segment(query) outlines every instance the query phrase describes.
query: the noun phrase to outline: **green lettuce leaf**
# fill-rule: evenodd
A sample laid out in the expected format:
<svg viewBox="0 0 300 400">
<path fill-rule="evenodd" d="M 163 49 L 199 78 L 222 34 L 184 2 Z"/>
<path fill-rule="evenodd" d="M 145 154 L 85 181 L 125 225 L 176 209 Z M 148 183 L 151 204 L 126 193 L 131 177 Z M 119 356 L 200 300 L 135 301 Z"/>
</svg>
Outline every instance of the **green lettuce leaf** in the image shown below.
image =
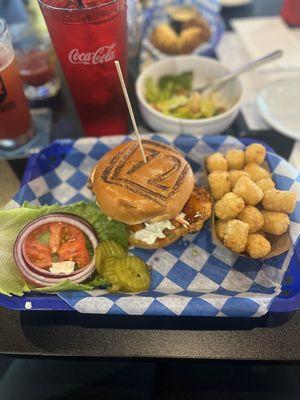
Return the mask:
<svg viewBox="0 0 300 400">
<path fill-rule="evenodd" d="M 185 72 L 175 77 L 175 80 L 177 89 L 184 89 L 188 91 L 190 91 L 192 88 L 193 74 L 193 72 L 189 71 L 187 72 Z"/>
<path fill-rule="evenodd" d="M 158 82 L 159 90 L 162 91 L 168 90 L 170 93 L 171 96 L 175 91 L 184 89 L 185 90 L 190 91 L 192 87 L 193 73 L 189 71 L 178 75 L 166 75 L 161 77 Z"/>
<path fill-rule="evenodd" d="M 100 240 L 114 240 L 119 243 L 125 248 L 127 248 L 128 244 L 126 227 L 124 224 L 117 221 L 111 220 L 103 213 L 95 203 L 81 201 L 83 202 L 74 203 L 69 205 L 63 206 L 57 204 L 50 206 L 39 206 L 31 205 L 25 201 L 21 209 L 41 210 L 45 213 L 41 215 L 58 212 L 75 214 L 81 217 L 90 223 L 94 228 L 99 239 Z"/>
<path fill-rule="evenodd" d="M 103 287 L 101 288 L 106 288 L 111 285 L 111 284 L 104 279 L 98 275 L 94 275 L 96 276 L 90 280 L 92 281 L 87 282 L 88 285 L 92 286 L 92 288 Z"/>
<path fill-rule="evenodd" d="M 163 112 L 163 113 L 167 113 L 171 111 L 173 111 L 182 106 L 186 105 L 188 102 L 188 98 L 185 96 L 179 95 L 181 96 L 174 96 L 168 100 L 162 101 L 157 103 L 157 108 Z"/>
<path fill-rule="evenodd" d="M 89 284 L 85 283 L 80 284 L 72 283 L 71 281 L 67 280 L 55 285 L 50 287 L 36 288 L 32 287 L 32 291 L 42 293 L 54 294 L 55 293 L 65 291 L 71 291 L 88 290 L 92 290 L 94 287 Z"/>
<path fill-rule="evenodd" d="M 159 98 L 160 94 L 158 89 L 155 83 L 154 82 L 153 78 L 149 77 L 151 78 L 147 78 L 145 82 L 145 95 L 148 102 L 153 103 L 157 102 Z"/>
<path fill-rule="evenodd" d="M 91 224 L 95 230 L 99 240 L 114 240 L 126 248 L 128 247 L 126 227 L 125 225 L 116 221 L 109 220 L 101 211 L 95 203 L 79 202 L 65 206 L 56 205 L 48 206 L 35 206 L 25 203 L 21 208 L 9 209 L 0 209 L 0 293 L 7 295 L 16 295 L 20 296 L 25 292 L 29 290 L 29 288 L 18 269 L 14 261 L 13 254 L 13 246 L 16 238 L 20 230 L 29 222 L 39 217 L 52 213 L 58 212 L 74 214 L 80 216 Z M 70 289 L 70 283 L 64 282 L 61 284 L 64 290 L 89 290 L 80 285 L 75 288 Z M 47 288 L 53 292 L 54 288 Z M 93 288 L 90 282 L 88 286 Z M 42 290 L 47 292 L 47 289 Z"/>
<path fill-rule="evenodd" d="M 97 276 L 90 281 L 85 283 L 77 284 L 72 282 L 68 280 L 66 280 L 54 286 L 49 287 L 37 288 L 32 288 L 33 291 L 41 293 L 47 293 L 51 294 L 64 291 L 74 291 L 87 290 L 91 290 L 97 287 L 101 287 L 106 288 L 109 286 L 108 282 L 104 280 L 104 279 L 97 275 Z"/>
</svg>

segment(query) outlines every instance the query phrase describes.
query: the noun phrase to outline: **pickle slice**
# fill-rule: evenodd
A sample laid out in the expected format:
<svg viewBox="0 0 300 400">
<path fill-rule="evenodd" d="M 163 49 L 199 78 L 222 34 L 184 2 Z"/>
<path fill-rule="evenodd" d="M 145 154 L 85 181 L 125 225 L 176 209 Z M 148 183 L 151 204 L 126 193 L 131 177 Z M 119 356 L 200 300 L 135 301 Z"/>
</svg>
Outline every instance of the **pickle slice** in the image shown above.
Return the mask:
<svg viewBox="0 0 300 400">
<path fill-rule="evenodd" d="M 128 256 L 123 258 L 117 259 L 115 260 L 114 269 L 114 273 L 118 278 L 122 285 L 122 289 L 126 291 L 132 292 L 136 292 L 143 291 L 149 289 L 150 285 L 150 273 L 148 268 L 144 261 L 139 258 L 135 256 Z"/>
<path fill-rule="evenodd" d="M 120 257 L 118 258 L 124 257 L 127 255 L 126 251 L 121 245 L 114 241 L 110 241 L 106 240 L 107 241 L 102 241 L 99 245 L 100 248 L 102 248 L 106 257 Z"/>
<path fill-rule="evenodd" d="M 126 256 L 126 252 L 124 248 L 114 241 L 102 241 L 95 250 L 96 258 L 96 268 L 99 275 L 109 282 L 111 285 L 108 290 L 111 294 L 119 291 L 136 292 L 147 290 L 150 286 L 150 274 L 147 265 L 139 258 L 135 256 Z"/>
<path fill-rule="evenodd" d="M 104 279 L 111 283 L 111 287 L 107 288 L 110 293 L 114 293 L 119 291 L 122 290 L 122 283 L 117 275 L 116 276 L 115 270 L 115 266 L 117 259 L 113 257 L 109 257 L 105 262 L 103 266 L 103 270 L 102 274 Z"/>
<path fill-rule="evenodd" d="M 102 274 L 102 270 L 105 260 L 105 255 L 104 253 L 98 245 L 96 249 L 95 250 L 95 263 L 96 269 L 99 274 Z"/>
<path fill-rule="evenodd" d="M 119 258 L 127 256 L 126 255 L 126 250 L 120 245 L 114 241 L 109 241 L 105 240 L 107 241 L 102 241 L 97 247 L 95 251 L 96 257 L 95 261 L 96 265 L 97 272 L 100 274 L 104 273 L 103 272 L 103 266 L 107 257 L 115 257 Z"/>
</svg>

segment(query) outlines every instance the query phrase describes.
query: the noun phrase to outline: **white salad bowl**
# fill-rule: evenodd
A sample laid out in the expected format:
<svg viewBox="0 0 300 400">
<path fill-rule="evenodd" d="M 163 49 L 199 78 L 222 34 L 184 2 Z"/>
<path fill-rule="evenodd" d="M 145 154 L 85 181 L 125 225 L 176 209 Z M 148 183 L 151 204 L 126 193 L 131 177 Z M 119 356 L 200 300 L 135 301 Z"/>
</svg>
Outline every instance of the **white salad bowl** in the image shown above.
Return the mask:
<svg viewBox="0 0 300 400">
<path fill-rule="evenodd" d="M 227 68 L 217 61 L 207 57 L 195 56 L 188 55 L 172 57 L 153 63 L 140 74 L 136 82 L 136 92 L 141 113 L 144 119 L 149 126 L 156 131 L 161 132 L 178 134 L 182 133 L 203 135 L 208 134 L 219 134 L 229 127 L 236 117 L 239 111 L 243 93 L 243 89 L 240 80 L 236 78 L 217 90 L 213 97 L 216 103 L 226 108 L 226 111 L 216 116 L 207 118 L 193 120 L 178 118 L 167 116 L 156 110 L 146 101 L 145 94 L 145 82 L 147 78 L 152 77 L 156 83 L 162 76 L 171 74 L 176 75 L 189 71 L 193 71 L 193 87 L 196 87 L 204 83 L 208 83 L 230 72 Z"/>
</svg>

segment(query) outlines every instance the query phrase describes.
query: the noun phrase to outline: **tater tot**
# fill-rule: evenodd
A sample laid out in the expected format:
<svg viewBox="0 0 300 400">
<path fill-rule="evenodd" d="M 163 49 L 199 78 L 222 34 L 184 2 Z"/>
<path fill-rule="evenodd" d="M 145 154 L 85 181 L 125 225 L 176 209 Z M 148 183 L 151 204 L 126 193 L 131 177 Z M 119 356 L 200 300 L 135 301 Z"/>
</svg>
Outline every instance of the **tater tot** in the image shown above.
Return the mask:
<svg viewBox="0 0 300 400">
<path fill-rule="evenodd" d="M 245 154 L 245 162 L 248 163 L 255 163 L 259 165 L 262 164 L 265 159 L 266 151 L 265 147 L 260 144 L 256 143 L 254 143 L 246 147 Z"/>
<path fill-rule="evenodd" d="M 290 221 L 288 215 L 284 213 L 280 212 L 276 212 L 264 210 L 262 210 L 263 220 L 264 218 L 264 223 L 262 229 L 264 232 L 276 235 L 281 235 L 287 231 L 290 224 Z"/>
<path fill-rule="evenodd" d="M 227 223 L 227 221 L 224 221 L 219 219 L 215 221 L 215 231 L 216 235 L 219 240 L 223 241 L 224 237 L 225 230 Z"/>
<path fill-rule="evenodd" d="M 229 174 L 227 171 L 215 171 L 210 174 L 209 173 L 208 179 L 211 192 L 212 196 L 213 196 L 214 200 L 218 200 L 222 198 L 224 194 L 231 191 L 231 182 Z"/>
<path fill-rule="evenodd" d="M 246 247 L 246 251 L 250 256 L 252 258 L 262 258 L 266 256 L 270 253 L 271 249 L 271 245 L 269 241 L 261 234 L 249 234 Z"/>
<path fill-rule="evenodd" d="M 249 229 L 249 225 L 239 220 L 234 219 L 227 222 L 224 234 L 224 245 L 233 251 L 237 253 L 241 253 L 241 252 L 245 251 Z"/>
<path fill-rule="evenodd" d="M 244 208 L 244 210 L 238 215 L 238 219 L 246 223 L 248 223 L 249 227 L 249 233 L 254 233 L 260 230 L 262 227 L 264 223 L 264 219 L 262 214 L 256 207 L 249 205 Z"/>
<path fill-rule="evenodd" d="M 272 189 L 274 190 L 268 190 L 264 192 L 264 196 L 262 202 L 263 206 L 266 210 L 275 211 L 291 214 L 294 210 L 296 205 L 296 192 L 283 191 Z"/>
<path fill-rule="evenodd" d="M 243 198 L 246 204 L 255 206 L 257 204 L 261 201 L 264 195 L 262 191 L 250 178 L 246 177 L 241 177 L 237 182 L 234 187 L 233 190 L 234 193 Z"/>
<path fill-rule="evenodd" d="M 206 164 L 208 172 L 210 173 L 214 171 L 219 170 L 227 171 L 228 169 L 228 165 L 227 161 L 222 153 L 217 152 L 215 153 L 214 153 L 207 157 Z"/>
<path fill-rule="evenodd" d="M 245 155 L 243 150 L 237 149 L 231 149 L 229 150 L 228 150 L 225 156 L 226 159 L 228 164 L 228 168 L 230 169 L 239 170 L 243 169 L 245 162 Z"/>
<path fill-rule="evenodd" d="M 265 169 L 258 165 L 254 163 L 249 163 L 248 165 L 247 163 L 244 169 L 249 175 L 251 179 L 255 182 L 260 180 L 263 179 L 270 178 L 270 173 Z"/>
<path fill-rule="evenodd" d="M 234 186 L 238 180 L 241 176 L 245 176 L 250 177 L 248 173 L 242 170 L 231 170 L 230 169 L 229 174 L 231 181 L 232 187 L 234 187 Z"/>
<path fill-rule="evenodd" d="M 267 190 L 275 189 L 275 185 L 274 181 L 270 178 L 264 178 L 266 179 L 262 179 L 256 182 L 255 182 L 261 189 L 264 193 Z"/>
<path fill-rule="evenodd" d="M 244 201 L 241 197 L 234 193 L 230 192 L 225 194 L 222 198 L 215 203 L 215 215 L 219 218 L 223 220 L 229 220 L 235 218 L 243 209 L 245 205 Z"/>
</svg>

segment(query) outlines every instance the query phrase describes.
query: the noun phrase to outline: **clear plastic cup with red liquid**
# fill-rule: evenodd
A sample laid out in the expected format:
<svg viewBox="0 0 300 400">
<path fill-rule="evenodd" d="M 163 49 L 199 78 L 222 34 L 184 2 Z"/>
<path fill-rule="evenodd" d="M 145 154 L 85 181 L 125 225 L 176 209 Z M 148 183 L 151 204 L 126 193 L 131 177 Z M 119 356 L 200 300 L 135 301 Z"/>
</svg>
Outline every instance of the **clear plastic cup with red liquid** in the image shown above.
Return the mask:
<svg viewBox="0 0 300 400">
<path fill-rule="evenodd" d="M 29 141 L 34 136 L 30 112 L 29 105 L 24 93 L 22 81 L 15 61 L 15 54 L 12 45 L 6 22 L 0 18 L 0 149 L 9 151 L 15 149 Z"/>
<path fill-rule="evenodd" d="M 55 72 L 55 57 L 50 49 L 31 48 L 33 49 L 20 50 L 16 51 L 16 60 L 19 71 L 24 83 L 36 87 L 43 85 L 49 81 L 54 78 Z"/>
<path fill-rule="evenodd" d="M 128 133 L 128 118 L 127 111 L 115 66 L 114 61 L 119 59 L 123 73 L 126 77 L 127 48 L 126 0 L 38 0 L 42 11 L 55 49 L 71 91 L 73 99 L 77 109 L 86 134 L 93 136 L 97 136 Z"/>
</svg>

